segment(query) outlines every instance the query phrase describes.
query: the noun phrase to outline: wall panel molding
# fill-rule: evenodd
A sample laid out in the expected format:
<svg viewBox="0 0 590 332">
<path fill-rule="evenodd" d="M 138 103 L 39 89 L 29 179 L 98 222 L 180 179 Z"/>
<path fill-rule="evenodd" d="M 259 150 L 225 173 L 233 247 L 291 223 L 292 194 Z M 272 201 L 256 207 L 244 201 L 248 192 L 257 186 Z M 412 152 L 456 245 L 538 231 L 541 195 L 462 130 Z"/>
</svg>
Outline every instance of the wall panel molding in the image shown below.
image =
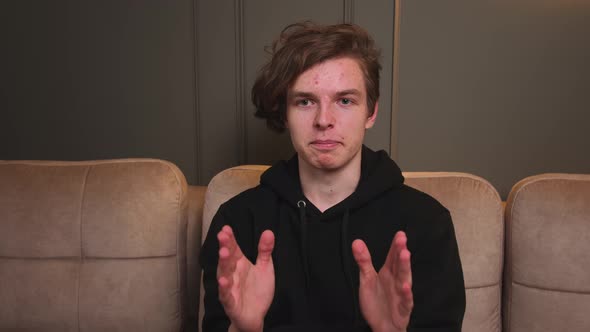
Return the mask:
<svg viewBox="0 0 590 332">
<path fill-rule="evenodd" d="M 344 23 L 354 23 L 355 0 L 344 0 L 343 3 L 344 13 L 344 17 L 343 19 Z"/>
<path fill-rule="evenodd" d="M 379 103 L 379 112 L 374 126 L 366 132 L 364 143 L 373 149 L 387 151 L 391 153 L 391 140 L 392 132 L 397 131 L 397 128 L 392 128 L 392 106 L 393 62 L 394 8 L 395 1 L 370 0 L 354 1 L 354 23 L 360 25 L 370 33 L 381 52 L 380 94 Z"/>
<path fill-rule="evenodd" d="M 393 44 L 393 50 L 392 95 L 391 119 L 390 132 L 390 156 L 394 159 L 398 159 L 398 125 L 399 97 L 399 57 L 400 31 L 401 23 L 400 25 L 401 5 L 402 0 L 395 0 L 394 11 L 394 21 Z"/>
<path fill-rule="evenodd" d="M 243 97 L 239 96 L 243 89 L 240 85 L 244 79 L 240 77 L 242 70 L 240 51 L 242 46 L 236 36 L 241 34 L 240 23 L 243 1 L 229 0 L 219 1 L 198 1 L 197 25 L 198 51 L 197 58 L 198 62 L 199 102 L 199 127 L 201 140 L 200 159 L 201 175 L 200 184 L 207 184 L 213 176 L 222 170 L 241 163 L 239 144 L 243 141 L 242 129 L 243 117 L 242 113 Z"/>
<path fill-rule="evenodd" d="M 247 152 L 247 128 L 245 120 L 247 105 L 247 96 L 245 80 L 244 67 L 245 60 L 244 55 L 244 5 L 243 0 L 234 0 L 234 15 L 235 21 L 234 25 L 235 29 L 235 66 L 236 74 L 235 72 L 236 105 L 236 126 L 237 134 L 241 141 L 236 142 L 236 158 L 240 164 L 244 164 L 248 163 Z"/>
<path fill-rule="evenodd" d="M 202 183 L 202 150 L 201 146 L 202 140 L 202 131 L 199 101 L 199 79 L 198 81 L 199 73 L 198 62 L 199 50 L 199 39 L 197 36 L 197 22 L 199 15 L 199 1 L 192 1 L 193 11 L 193 37 L 194 45 L 193 49 L 194 67 L 194 75 L 193 79 L 194 89 L 193 120 L 195 124 L 195 133 L 194 131 L 193 136 L 195 147 L 195 155 L 194 159 L 195 167 L 195 183 L 198 184 Z"/>
</svg>

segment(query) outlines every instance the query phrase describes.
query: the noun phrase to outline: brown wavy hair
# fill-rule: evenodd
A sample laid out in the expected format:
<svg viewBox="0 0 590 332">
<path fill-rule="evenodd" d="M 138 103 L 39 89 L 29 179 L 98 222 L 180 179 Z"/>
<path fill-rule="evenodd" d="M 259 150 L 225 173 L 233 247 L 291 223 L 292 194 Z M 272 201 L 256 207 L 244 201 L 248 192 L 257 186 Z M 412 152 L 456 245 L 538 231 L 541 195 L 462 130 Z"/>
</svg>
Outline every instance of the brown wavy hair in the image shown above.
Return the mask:
<svg viewBox="0 0 590 332">
<path fill-rule="evenodd" d="M 285 131 L 288 90 L 299 76 L 308 69 L 315 65 L 330 59 L 345 57 L 350 57 L 357 60 L 364 75 L 369 116 L 373 114 L 377 102 L 379 98 L 379 73 L 381 66 L 379 62 L 380 52 L 375 46 L 374 41 L 364 29 L 357 25 L 349 24 L 322 25 L 307 21 L 290 25 L 285 28 L 267 51 L 271 56 L 270 60 L 262 67 L 253 86 L 251 95 L 252 101 L 256 108 L 255 117 L 266 119 L 268 128 L 278 132 Z"/>
</svg>

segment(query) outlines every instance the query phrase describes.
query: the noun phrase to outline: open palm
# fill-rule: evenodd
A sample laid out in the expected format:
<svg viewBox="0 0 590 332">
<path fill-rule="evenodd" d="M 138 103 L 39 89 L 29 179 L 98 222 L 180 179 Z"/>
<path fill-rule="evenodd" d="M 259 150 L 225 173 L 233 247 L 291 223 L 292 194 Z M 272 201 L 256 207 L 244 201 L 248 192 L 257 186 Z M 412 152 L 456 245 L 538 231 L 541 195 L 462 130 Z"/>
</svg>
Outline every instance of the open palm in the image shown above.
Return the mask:
<svg viewBox="0 0 590 332">
<path fill-rule="evenodd" d="M 218 239 L 220 246 L 217 274 L 220 301 L 234 328 L 240 331 L 262 331 L 264 319 L 274 296 L 275 282 L 274 267 L 271 254 L 274 247 L 274 234 L 268 230 L 262 233 L 258 246 L 258 255 L 255 266 L 245 257 L 235 239 L 231 227 L 225 225 L 218 234 Z"/>
<path fill-rule="evenodd" d="M 365 243 L 361 240 L 354 240 L 352 248 L 354 257 L 359 267 L 360 275 L 359 300 L 362 314 L 374 331 L 405 331 L 408 325 L 413 305 L 412 282 L 410 260 L 410 253 L 407 248 L 407 239 L 405 233 L 397 232 L 393 240 L 384 265 L 377 273 L 372 264 L 370 253 Z"/>
</svg>

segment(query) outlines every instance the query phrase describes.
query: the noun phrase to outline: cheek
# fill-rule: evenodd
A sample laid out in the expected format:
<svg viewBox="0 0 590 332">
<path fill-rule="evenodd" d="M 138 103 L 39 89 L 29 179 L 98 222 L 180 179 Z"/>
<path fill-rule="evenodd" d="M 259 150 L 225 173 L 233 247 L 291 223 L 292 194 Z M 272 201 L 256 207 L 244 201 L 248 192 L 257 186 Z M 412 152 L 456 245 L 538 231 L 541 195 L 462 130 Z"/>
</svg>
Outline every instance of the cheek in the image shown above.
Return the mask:
<svg viewBox="0 0 590 332">
<path fill-rule="evenodd" d="M 297 146 L 298 142 L 300 139 L 302 135 L 301 130 L 295 123 L 291 122 L 290 121 L 287 125 L 287 130 L 291 140 L 293 146 Z"/>
<path fill-rule="evenodd" d="M 287 116 L 286 126 L 292 136 L 298 136 L 303 132 L 305 131 L 305 120 L 306 119 L 301 116 Z"/>
<path fill-rule="evenodd" d="M 357 121 L 357 122 L 348 127 L 350 129 L 346 131 L 346 135 L 353 141 L 359 141 L 363 142 L 366 131 L 365 123 L 361 121 Z"/>
<path fill-rule="evenodd" d="M 303 129 L 299 128 L 295 127 L 296 128 L 291 127 L 289 130 L 290 137 L 293 144 L 294 145 L 302 144 L 301 140 L 302 141 L 305 137 L 305 133 L 301 130 Z"/>
</svg>

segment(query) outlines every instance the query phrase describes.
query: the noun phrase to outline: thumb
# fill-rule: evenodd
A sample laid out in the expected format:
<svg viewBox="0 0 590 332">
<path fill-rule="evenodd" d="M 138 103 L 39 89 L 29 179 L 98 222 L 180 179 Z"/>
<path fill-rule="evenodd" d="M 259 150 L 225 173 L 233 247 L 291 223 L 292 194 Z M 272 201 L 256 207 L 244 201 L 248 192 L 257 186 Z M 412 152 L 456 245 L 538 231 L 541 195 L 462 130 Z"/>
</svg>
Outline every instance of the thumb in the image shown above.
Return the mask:
<svg viewBox="0 0 590 332">
<path fill-rule="evenodd" d="M 352 247 L 353 255 L 359 267 L 360 272 L 362 276 L 369 276 L 376 273 L 376 272 L 373 266 L 370 253 L 364 241 L 358 239 L 352 242 Z"/>
<path fill-rule="evenodd" d="M 275 238 L 273 232 L 269 230 L 265 230 L 262 234 L 259 241 L 258 248 L 258 255 L 256 261 L 256 265 L 260 264 L 267 264 L 272 262 L 272 257 L 271 255 L 274 248 Z"/>
</svg>

